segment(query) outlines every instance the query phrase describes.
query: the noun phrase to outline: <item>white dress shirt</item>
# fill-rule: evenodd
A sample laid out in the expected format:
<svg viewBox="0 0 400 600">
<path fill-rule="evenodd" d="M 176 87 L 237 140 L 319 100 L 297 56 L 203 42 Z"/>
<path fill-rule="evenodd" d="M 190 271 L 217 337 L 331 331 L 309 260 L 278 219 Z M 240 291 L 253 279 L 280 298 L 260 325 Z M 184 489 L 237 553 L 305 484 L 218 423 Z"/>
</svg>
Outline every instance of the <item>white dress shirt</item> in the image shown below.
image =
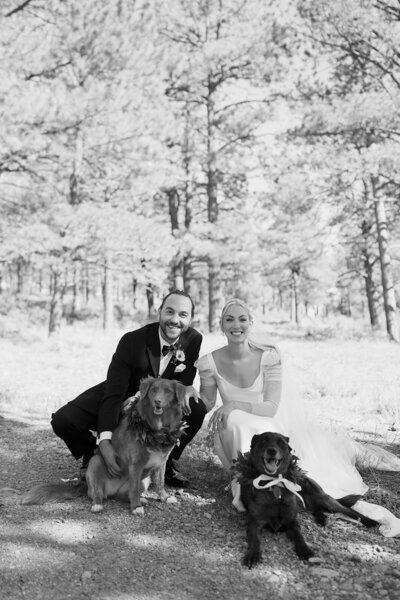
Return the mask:
<svg viewBox="0 0 400 600">
<path fill-rule="evenodd" d="M 159 328 L 160 350 L 160 360 L 159 371 L 158 376 L 161 377 L 168 365 L 172 357 L 172 351 L 168 352 L 169 353 L 164 356 L 163 357 L 162 350 L 163 346 L 165 345 L 169 346 L 174 345 L 176 344 L 179 338 L 176 339 L 173 343 L 169 343 L 162 337 L 160 328 Z"/>
</svg>

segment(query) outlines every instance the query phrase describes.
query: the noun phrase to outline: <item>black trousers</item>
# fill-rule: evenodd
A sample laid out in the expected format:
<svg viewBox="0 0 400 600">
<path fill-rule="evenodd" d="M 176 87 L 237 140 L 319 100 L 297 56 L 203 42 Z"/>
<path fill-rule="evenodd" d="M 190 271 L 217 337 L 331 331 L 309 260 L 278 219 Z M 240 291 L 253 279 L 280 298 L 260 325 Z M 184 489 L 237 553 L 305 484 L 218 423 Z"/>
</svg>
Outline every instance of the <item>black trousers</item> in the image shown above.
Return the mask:
<svg viewBox="0 0 400 600">
<path fill-rule="evenodd" d="M 75 404 L 68 403 L 52 414 L 51 424 L 55 434 L 63 440 L 76 460 L 86 453 L 91 453 L 96 447 L 96 439 L 91 432 L 97 430 L 97 415 L 88 412 Z M 187 445 L 194 437 L 201 427 L 207 411 L 205 405 L 201 400 L 197 403 L 192 399 L 190 402 L 191 413 L 183 418 L 188 425 L 181 437 L 179 445 L 175 446 L 170 455 L 169 460 L 178 460 Z"/>
</svg>

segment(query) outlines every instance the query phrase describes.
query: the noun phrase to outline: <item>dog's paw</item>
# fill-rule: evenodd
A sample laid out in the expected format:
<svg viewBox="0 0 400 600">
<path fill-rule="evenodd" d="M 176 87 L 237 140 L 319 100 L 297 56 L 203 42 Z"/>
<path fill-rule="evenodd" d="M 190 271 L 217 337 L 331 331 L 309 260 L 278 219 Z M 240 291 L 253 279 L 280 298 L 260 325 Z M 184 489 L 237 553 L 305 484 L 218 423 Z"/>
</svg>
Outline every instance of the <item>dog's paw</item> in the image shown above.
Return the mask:
<svg viewBox="0 0 400 600">
<path fill-rule="evenodd" d="M 141 505 L 140 507 L 134 508 L 131 512 L 132 515 L 143 516 L 144 516 L 145 512 L 144 513 L 144 509 Z"/>
<path fill-rule="evenodd" d="M 248 550 L 245 555 L 243 559 L 243 565 L 249 568 L 250 569 L 259 563 L 260 563 L 261 559 L 261 553 L 260 551 Z"/>
<path fill-rule="evenodd" d="M 317 524 L 321 526 L 326 526 L 330 515 L 329 513 L 326 513 L 322 511 L 318 511 L 314 512 L 314 517 Z"/>
<path fill-rule="evenodd" d="M 242 513 L 248 512 L 247 511 L 245 507 L 240 498 L 234 498 L 232 502 L 233 507 L 239 512 Z"/>
<path fill-rule="evenodd" d="M 296 549 L 296 552 L 298 556 L 301 560 L 308 561 L 314 558 L 314 553 L 312 549 L 307 546 L 306 546 L 300 549 Z"/>
<path fill-rule="evenodd" d="M 177 500 L 174 494 L 171 495 L 169 494 L 164 490 L 159 493 L 159 498 L 161 502 L 169 504 L 177 503 Z"/>
<path fill-rule="evenodd" d="M 104 510 L 104 506 L 100 504 L 93 504 L 91 508 L 91 512 L 96 513 L 102 512 Z"/>
</svg>

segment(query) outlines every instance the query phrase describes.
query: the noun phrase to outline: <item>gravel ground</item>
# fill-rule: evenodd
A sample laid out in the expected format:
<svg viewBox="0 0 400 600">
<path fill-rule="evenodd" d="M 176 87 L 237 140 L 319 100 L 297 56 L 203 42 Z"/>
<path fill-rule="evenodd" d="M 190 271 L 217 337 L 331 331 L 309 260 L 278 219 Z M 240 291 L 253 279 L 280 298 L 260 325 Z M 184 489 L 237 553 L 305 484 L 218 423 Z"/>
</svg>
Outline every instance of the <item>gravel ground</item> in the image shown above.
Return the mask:
<svg viewBox="0 0 400 600">
<path fill-rule="evenodd" d="M 103 514 L 91 514 L 89 500 L 84 498 L 65 503 L 33 507 L 19 505 L 19 493 L 38 483 L 76 475 L 76 463 L 48 426 L 35 426 L 0 418 L 1 442 L 0 452 L 2 475 L 0 485 L 0 573 L 2 597 L 9 599 L 50 600 L 60 599 L 127 600 L 190 600 L 210 598 L 247 600 L 302 599 L 396 599 L 400 597 L 400 539 L 383 538 L 376 529 L 370 530 L 349 522 L 331 518 L 326 528 L 316 525 L 307 513 L 300 516 L 304 534 L 321 559 L 321 563 L 305 564 L 298 560 L 290 543 L 283 534 L 265 534 L 263 563 L 250 571 L 241 565 L 245 544 L 245 518 L 231 507 L 224 473 L 209 447 L 207 433 L 202 431 L 181 460 L 183 470 L 193 484 L 188 492 L 177 493 L 178 504 L 165 505 L 150 497 L 144 518 L 130 515 L 127 506 L 116 501 L 109 501 Z M 367 500 L 380 503 L 400 515 L 399 473 L 369 472 L 363 474 L 370 487 Z"/>
</svg>

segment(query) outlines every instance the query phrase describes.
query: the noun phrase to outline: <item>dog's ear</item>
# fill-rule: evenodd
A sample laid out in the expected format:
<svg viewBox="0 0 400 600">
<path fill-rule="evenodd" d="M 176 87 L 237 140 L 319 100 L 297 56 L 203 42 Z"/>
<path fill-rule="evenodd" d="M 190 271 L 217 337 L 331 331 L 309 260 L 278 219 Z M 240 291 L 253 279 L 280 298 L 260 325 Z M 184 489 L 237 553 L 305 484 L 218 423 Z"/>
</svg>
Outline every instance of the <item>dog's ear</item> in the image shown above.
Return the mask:
<svg viewBox="0 0 400 600">
<path fill-rule="evenodd" d="M 292 450 L 292 449 L 289 442 L 290 442 L 290 438 L 282 434 L 280 434 L 281 437 L 283 441 L 284 441 L 288 448 L 289 452 L 293 451 Z"/>
<path fill-rule="evenodd" d="M 250 449 L 253 449 L 257 443 L 262 434 L 256 434 L 252 437 Z"/>
<path fill-rule="evenodd" d="M 184 400 L 186 392 L 186 386 L 185 386 L 181 383 L 175 380 L 174 379 L 175 392 L 176 398 L 181 406 L 183 405 Z"/>
<path fill-rule="evenodd" d="M 290 438 L 286 436 L 282 435 L 283 440 L 284 440 L 287 445 L 287 447 L 290 453 L 292 452 L 292 447 L 291 447 L 289 442 L 290 440 Z"/>
<path fill-rule="evenodd" d="M 139 390 L 140 392 L 140 396 L 143 397 L 147 396 L 149 390 L 152 384 L 155 380 L 155 378 L 151 377 L 147 377 L 140 382 L 140 386 Z"/>
</svg>

